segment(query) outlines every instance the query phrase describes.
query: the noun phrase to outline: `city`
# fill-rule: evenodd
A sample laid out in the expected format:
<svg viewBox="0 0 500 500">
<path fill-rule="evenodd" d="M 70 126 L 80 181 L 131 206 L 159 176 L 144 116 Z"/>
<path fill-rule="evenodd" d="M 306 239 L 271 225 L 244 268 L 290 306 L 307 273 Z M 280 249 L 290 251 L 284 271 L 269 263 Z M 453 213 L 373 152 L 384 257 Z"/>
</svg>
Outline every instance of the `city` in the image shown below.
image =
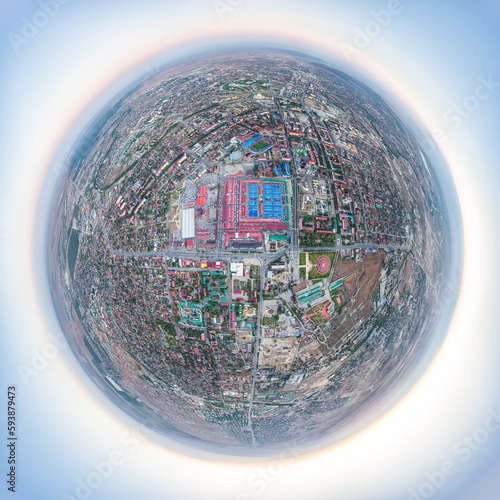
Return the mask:
<svg viewBox="0 0 500 500">
<path fill-rule="evenodd" d="M 198 442 L 233 447 L 271 447 L 293 440 L 305 443 L 320 439 L 360 415 L 415 363 L 438 321 L 448 237 L 437 184 L 415 140 L 395 112 L 367 87 L 348 76 L 317 61 L 285 54 L 255 51 L 183 62 L 147 79 L 119 100 L 97 122 L 94 143 L 74 163 L 60 184 L 52 223 L 57 239 L 49 253 L 56 310 L 73 347 L 98 385 L 125 401 L 130 409 L 158 430 Z"/>
</svg>

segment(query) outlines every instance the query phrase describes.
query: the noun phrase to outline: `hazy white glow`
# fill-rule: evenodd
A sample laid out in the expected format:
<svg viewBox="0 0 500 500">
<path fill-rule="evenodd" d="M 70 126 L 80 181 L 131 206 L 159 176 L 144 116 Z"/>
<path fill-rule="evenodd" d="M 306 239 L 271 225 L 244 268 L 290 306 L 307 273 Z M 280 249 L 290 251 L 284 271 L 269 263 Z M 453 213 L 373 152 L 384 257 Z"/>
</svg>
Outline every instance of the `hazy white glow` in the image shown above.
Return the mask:
<svg viewBox="0 0 500 500">
<path fill-rule="evenodd" d="M 463 214 L 465 249 L 464 279 L 455 316 L 447 338 L 430 367 L 408 395 L 384 417 L 354 437 L 327 450 L 289 462 L 269 464 L 217 463 L 194 459 L 156 445 L 133 428 L 136 424 L 127 417 L 119 418 L 105 397 L 97 393 L 66 347 L 24 384 L 18 367 L 32 367 L 34 357 L 52 344 L 57 326 L 41 301 L 32 276 L 41 271 L 32 268 L 35 223 L 39 223 L 38 199 L 43 181 L 52 175 L 51 161 L 64 139 L 70 144 L 79 130 L 121 87 L 146 70 L 168 50 L 178 55 L 203 40 L 283 40 L 295 48 L 306 47 L 345 62 L 341 44 L 351 43 L 354 29 L 370 19 L 370 5 L 333 7 L 313 3 L 310 17 L 304 16 L 303 4 L 286 2 L 287 9 L 265 7 L 268 16 L 259 15 L 261 2 L 243 2 L 220 20 L 212 2 L 199 2 L 196 9 L 167 2 L 120 14 L 119 23 L 111 22 L 120 4 L 99 7 L 102 18 L 80 4 L 71 5 L 17 56 L 8 59 L 12 73 L 7 84 L 12 109 L 5 110 L 11 120 L 3 155 L 12 168 L 1 172 L 3 181 L 0 217 L 0 233 L 7 233 L 1 252 L 3 326 L 11 335 L 4 340 L 11 354 L 3 367 L 10 380 L 15 380 L 23 394 L 25 439 L 39 443 L 32 458 L 26 457 L 26 473 L 37 470 L 33 461 L 51 451 L 59 467 L 43 463 L 37 477 L 52 488 L 46 498 L 59 498 L 65 492 L 74 494 L 76 477 L 84 478 L 93 471 L 91 462 L 104 460 L 115 450 L 123 454 L 124 462 L 110 479 L 92 494 L 94 499 L 114 498 L 117 491 L 138 496 L 146 488 L 150 498 L 164 498 L 167 490 L 174 498 L 243 499 L 309 498 L 374 499 L 402 498 L 410 487 L 417 488 L 427 471 L 437 469 L 444 459 L 456 460 L 452 448 L 465 432 L 470 433 L 487 418 L 489 407 L 497 407 L 498 342 L 494 331 L 498 320 L 495 293 L 499 272 L 489 234 L 496 226 L 493 199 L 489 197 L 488 182 L 499 177 L 489 164 L 498 148 L 495 144 L 488 153 L 477 145 L 472 125 L 485 127 L 480 110 L 456 131 L 443 122 L 443 112 L 454 104 L 446 80 L 408 58 L 389 38 L 397 22 L 408 23 L 405 11 L 364 49 L 352 57 L 352 62 L 381 86 L 394 94 L 428 130 L 444 129 L 448 137 L 440 147 L 453 172 Z M 469 95 L 483 69 L 477 68 L 471 79 L 456 84 L 453 95 L 462 99 Z M 59 430 L 54 444 L 45 429 Z M 129 477 L 144 478 L 140 485 L 129 485 Z M 72 42 L 70 47 L 61 42 L 61 35 Z M 29 420 L 29 413 L 39 416 L 38 422 Z M 498 103 L 500 91 L 490 99 Z M 138 438 L 137 449 L 129 440 Z M 93 26 L 91 41 L 88 36 L 89 26 Z"/>
</svg>

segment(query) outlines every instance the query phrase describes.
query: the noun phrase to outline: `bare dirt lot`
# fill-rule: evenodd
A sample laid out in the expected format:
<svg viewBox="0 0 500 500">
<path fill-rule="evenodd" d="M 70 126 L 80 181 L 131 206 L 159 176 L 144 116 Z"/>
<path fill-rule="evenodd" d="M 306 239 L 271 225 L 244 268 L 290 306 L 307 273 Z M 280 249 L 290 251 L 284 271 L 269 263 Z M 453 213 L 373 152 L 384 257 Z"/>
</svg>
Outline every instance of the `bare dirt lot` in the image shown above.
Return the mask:
<svg viewBox="0 0 500 500">
<path fill-rule="evenodd" d="M 341 307 L 341 314 L 333 321 L 333 328 L 329 331 L 327 336 L 328 344 L 331 347 L 348 332 L 359 320 L 363 320 L 367 318 L 371 312 L 373 303 L 372 296 L 376 291 L 379 284 L 381 265 L 386 255 L 386 251 L 381 250 L 376 254 L 372 254 L 366 255 L 362 263 L 357 263 L 352 259 L 348 259 L 343 261 L 339 260 L 332 281 L 333 282 L 343 278 L 342 293 L 343 301 Z"/>
</svg>

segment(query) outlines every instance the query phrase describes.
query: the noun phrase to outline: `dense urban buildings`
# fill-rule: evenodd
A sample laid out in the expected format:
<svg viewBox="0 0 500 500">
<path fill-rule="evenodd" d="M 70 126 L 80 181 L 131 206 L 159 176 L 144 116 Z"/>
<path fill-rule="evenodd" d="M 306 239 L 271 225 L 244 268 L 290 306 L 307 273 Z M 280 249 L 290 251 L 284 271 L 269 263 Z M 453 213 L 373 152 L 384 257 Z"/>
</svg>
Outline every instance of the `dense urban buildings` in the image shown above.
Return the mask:
<svg viewBox="0 0 500 500">
<path fill-rule="evenodd" d="M 125 410 L 161 432 L 199 444 L 230 449 L 272 448 L 291 441 L 300 445 L 319 441 L 349 424 L 408 375 L 428 343 L 440 315 L 449 238 L 447 223 L 435 178 L 413 136 L 395 112 L 365 85 L 318 61 L 284 53 L 252 51 L 185 60 L 139 83 L 104 110 L 77 145 L 55 195 L 49 250 L 50 277 L 57 313 L 74 351 L 96 383 Z"/>
</svg>

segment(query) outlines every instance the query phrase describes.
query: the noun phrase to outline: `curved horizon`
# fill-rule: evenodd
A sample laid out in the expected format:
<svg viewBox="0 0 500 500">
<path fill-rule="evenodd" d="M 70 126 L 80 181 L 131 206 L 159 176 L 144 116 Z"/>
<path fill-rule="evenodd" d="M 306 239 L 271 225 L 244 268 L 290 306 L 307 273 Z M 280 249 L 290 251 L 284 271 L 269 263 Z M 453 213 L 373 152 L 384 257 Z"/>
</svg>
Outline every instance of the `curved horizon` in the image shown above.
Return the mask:
<svg viewBox="0 0 500 500">
<path fill-rule="evenodd" d="M 103 29 L 108 21 L 108 32 L 116 35 L 148 19 L 147 10 L 122 4 L 122 15 L 115 25 L 111 22 L 114 4 L 99 7 L 89 4 L 85 9 L 75 2 L 66 8 L 14 57 L 4 43 L 5 62 L 10 73 L 3 85 L 5 120 L 2 214 L 0 221 L 0 240 L 5 280 L 1 309 L 6 333 L 3 343 L 10 354 L 2 369 L 6 379 L 16 380 L 24 392 L 25 411 L 36 411 L 41 397 L 55 392 L 53 403 L 55 415 L 43 410 L 36 418 L 23 417 L 24 433 L 33 441 L 34 458 L 26 457 L 25 470 L 36 471 L 34 460 L 49 446 L 41 431 L 58 425 L 66 439 L 56 438 L 54 445 L 59 457 L 71 457 L 75 452 L 87 459 L 83 466 L 58 460 L 63 479 L 62 487 L 54 487 L 54 473 L 44 464 L 33 476 L 33 484 L 43 485 L 42 499 L 75 495 L 74 477 L 85 478 L 92 470 L 91 461 L 105 459 L 111 450 L 119 449 L 126 456 L 125 468 L 133 467 L 149 481 L 153 499 L 163 486 L 164 467 L 170 467 L 169 483 L 175 498 L 198 498 L 202 491 L 211 499 L 215 480 L 227 481 L 226 498 L 271 498 L 276 491 L 295 499 L 301 489 L 298 477 L 316 482 L 310 493 L 313 498 L 329 498 L 333 495 L 360 500 L 368 495 L 391 500 L 416 492 L 426 479 L 425 472 L 437 470 L 442 461 L 451 459 L 462 473 L 450 476 L 434 498 L 465 500 L 470 487 L 479 489 L 485 498 L 495 485 L 491 471 L 498 439 L 493 433 L 467 465 L 452 450 L 463 434 L 474 432 L 499 404 L 493 375 L 498 344 L 493 332 L 499 314 L 493 306 L 500 277 L 494 251 L 498 240 L 493 189 L 499 178 L 494 166 L 499 151 L 493 136 L 497 128 L 498 92 L 494 90 L 499 73 L 492 62 L 494 42 L 486 46 L 485 39 L 498 40 L 492 32 L 499 21 L 499 11 L 493 2 L 481 2 L 477 16 L 470 8 L 455 9 L 448 1 L 439 6 L 402 4 L 405 9 L 347 63 L 340 44 L 353 44 L 353 33 L 373 19 L 369 6 L 358 3 L 338 10 L 338 6 L 311 1 L 308 16 L 299 17 L 299 9 L 291 3 L 284 13 L 270 3 L 263 23 L 248 28 L 247 19 L 255 19 L 245 6 L 235 6 L 222 21 L 205 17 L 212 4 L 193 11 L 192 18 L 171 4 L 171 20 L 182 20 L 178 27 L 169 25 L 160 32 L 160 17 L 151 20 L 148 32 L 132 51 L 126 37 L 118 38 L 123 47 L 107 45 Z M 452 177 L 458 202 L 448 208 L 463 215 L 463 281 L 449 283 L 450 300 L 458 301 L 443 343 L 439 342 L 393 407 L 379 419 L 342 442 L 285 463 L 285 470 L 265 482 L 262 492 L 253 476 L 259 471 L 247 463 L 235 464 L 232 457 L 218 467 L 181 449 L 158 447 L 133 420 L 121 414 L 97 391 L 61 339 L 44 283 L 43 223 L 57 172 L 80 133 L 111 97 L 162 61 L 202 47 L 204 39 L 215 46 L 222 37 L 227 45 L 238 41 L 245 30 L 249 39 L 273 38 L 307 54 L 323 55 L 334 67 L 338 61 L 353 70 L 347 74 L 368 82 L 419 133 L 446 185 Z M 490 81 L 493 90 L 487 104 L 482 104 L 456 127 L 459 114 L 442 115 L 465 101 L 483 81 Z M 11 22 L 5 21 L 4 33 L 19 32 L 23 13 L 30 19 L 40 6 L 19 5 L 11 8 Z M 99 12 L 95 41 L 86 48 L 75 41 L 84 39 L 85 26 L 94 16 L 93 9 Z M 92 490 L 95 498 L 106 498 L 106 486 L 128 498 L 129 491 L 117 482 L 120 472 L 101 489 Z M 474 40 L 459 21 L 466 13 L 484 27 Z M 438 33 L 439 15 L 444 16 L 448 8 L 456 13 L 444 33 Z M 188 485 L 189 478 L 175 464 L 195 469 L 200 485 Z M 140 441 L 140 448 L 120 444 L 120 436 L 127 432 Z M 32 74 L 48 63 L 49 78 L 40 73 L 38 88 Z M 389 469 L 399 476 L 390 487 L 383 484 Z M 426 37 L 415 35 L 409 28 L 427 28 Z M 356 468 L 362 473 L 366 487 L 356 483 Z M 72 50 L 79 59 L 80 70 L 70 63 Z M 14 130 L 20 130 L 30 141 L 29 149 Z M 261 464 L 275 464 L 279 472 L 280 458 L 274 461 L 256 460 Z M 87 56 L 101 44 L 103 54 L 93 57 Z M 89 430 L 85 441 L 74 426 Z M 75 44 L 60 48 L 61 36 Z M 66 26 L 72 20 L 75 33 L 69 34 Z M 336 477 L 337 487 L 333 489 L 327 478 Z M 34 486 L 24 486 L 26 494 L 35 493 Z M 164 13 L 164 9 L 151 5 L 149 10 Z M 11 210 L 22 202 L 23 213 Z M 443 67 L 443 57 L 451 60 L 449 67 Z M 370 450 L 382 450 L 376 458 Z M 460 40 L 470 41 L 466 50 Z M 282 15 L 279 27 L 273 24 Z"/>
</svg>

